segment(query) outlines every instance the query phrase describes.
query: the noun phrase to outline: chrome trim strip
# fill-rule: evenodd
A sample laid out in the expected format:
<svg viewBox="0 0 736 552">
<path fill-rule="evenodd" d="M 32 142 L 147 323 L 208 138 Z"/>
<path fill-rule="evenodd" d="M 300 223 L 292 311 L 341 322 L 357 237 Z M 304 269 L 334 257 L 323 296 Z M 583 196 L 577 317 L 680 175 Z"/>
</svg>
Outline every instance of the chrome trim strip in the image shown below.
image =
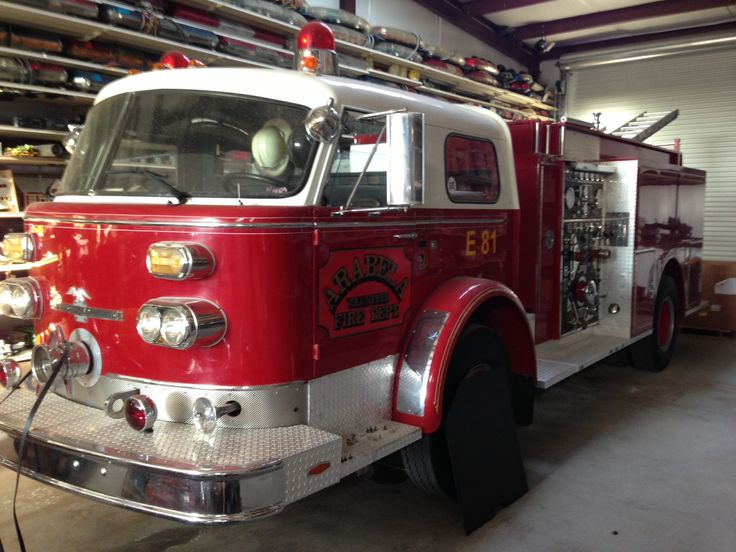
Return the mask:
<svg viewBox="0 0 736 552">
<path fill-rule="evenodd" d="M 143 381 L 138 379 L 113 377 L 105 375 L 93 386 L 85 386 L 75 380 L 70 380 L 66 386 L 58 388 L 57 393 L 75 402 L 103 410 L 107 401 L 112 395 L 138 389 L 140 394 L 149 396 L 158 407 L 158 420 L 188 424 L 193 424 L 192 410 L 194 402 L 199 398 L 207 398 L 217 407 L 231 401 L 237 402 L 242 408 L 238 416 L 223 416 L 217 420 L 217 428 L 245 428 L 249 429 L 290 426 L 303 423 L 306 418 L 307 392 L 306 386 L 300 382 L 276 386 L 255 386 L 247 388 L 232 388 L 212 386 L 187 386 Z"/>
<path fill-rule="evenodd" d="M 250 386 L 238 386 L 234 387 L 202 384 L 173 383 L 164 381 L 139 378 L 112 373 L 108 373 L 103 377 L 108 379 L 125 381 L 137 385 L 141 384 L 165 386 L 173 390 L 181 388 L 182 389 L 210 390 L 224 392 L 234 392 L 252 390 L 276 390 L 276 391 L 290 387 L 303 385 L 302 381 L 294 381 L 285 383 Z"/>
<path fill-rule="evenodd" d="M 650 248 L 645 248 L 639 249 L 634 251 L 634 253 L 638 255 L 639 254 L 655 252 L 657 251 L 657 248 L 653 247 L 648 247 Z"/>
<path fill-rule="evenodd" d="M 282 502 L 278 502 L 270 506 L 246 512 L 242 512 L 238 515 L 206 515 L 198 514 L 188 511 L 177 511 L 148 504 L 142 504 L 129 499 L 111 496 L 63 482 L 50 476 L 35 472 L 24 466 L 20 472 L 26 476 L 43 483 L 53 486 L 80 496 L 127 509 L 179 521 L 204 525 L 210 525 L 253 520 L 279 513 L 286 505 Z M 16 471 L 18 464 L 0 457 L 0 465 Z"/>
<path fill-rule="evenodd" d="M 408 221 L 395 221 L 387 220 L 375 222 L 362 221 L 348 222 L 334 222 L 262 223 L 230 223 L 211 221 L 136 221 L 116 219 L 87 219 L 71 217 L 50 218 L 44 217 L 28 217 L 24 220 L 30 223 L 62 223 L 85 224 L 102 224 L 126 226 L 140 226 L 149 227 L 153 226 L 223 228 L 268 229 L 303 229 L 326 228 L 365 227 L 435 225 L 500 224 L 508 220 L 504 217 L 463 219 L 435 219 Z"/>
<path fill-rule="evenodd" d="M 60 223 L 87 224 L 103 224 L 125 226 L 143 226 L 148 227 L 153 226 L 227 228 L 287 228 L 291 229 L 298 228 L 313 229 L 313 222 L 285 223 L 224 223 L 213 221 L 136 221 L 116 219 L 89 219 L 74 217 L 61 217 L 57 218 L 35 217 L 27 217 L 24 221 L 32 223 Z"/>
<path fill-rule="evenodd" d="M 53 306 L 51 309 L 72 314 L 79 317 L 100 319 L 105 320 L 123 322 L 123 311 L 109 309 L 95 308 L 78 305 L 68 304 L 61 303 Z"/>
</svg>

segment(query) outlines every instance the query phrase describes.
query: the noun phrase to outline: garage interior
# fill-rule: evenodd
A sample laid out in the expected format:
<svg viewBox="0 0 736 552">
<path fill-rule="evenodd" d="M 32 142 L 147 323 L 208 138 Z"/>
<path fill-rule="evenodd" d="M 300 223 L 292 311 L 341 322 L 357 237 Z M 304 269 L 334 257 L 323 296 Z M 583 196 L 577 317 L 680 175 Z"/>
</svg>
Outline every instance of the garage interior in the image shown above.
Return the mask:
<svg viewBox="0 0 736 552">
<path fill-rule="evenodd" d="M 148 67 L 175 42 L 183 53 L 213 66 L 291 68 L 291 49 L 300 25 L 323 9 L 352 14 L 374 26 L 418 37 L 415 49 L 396 44 L 371 55 L 378 39 L 362 45 L 349 34 L 337 37 L 342 74 L 435 97 L 481 105 L 508 121 L 544 119 L 580 124 L 609 134 L 656 114 L 637 129 L 651 132 L 635 140 L 681 153 L 684 165 L 706 171 L 700 309 L 681 320 L 677 348 L 668 369 L 657 373 L 634 370 L 623 350 L 535 395 L 534 423 L 516 428 L 530 491 L 466 537 L 457 501 L 421 493 L 406 478 L 394 457 L 290 505 L 277 515 L 241 524 L 210 527 L 194 526 L 101 504 L 21 476 L 15 503 L 28 550 L 174 551 L 218 549 L 227 546 L 243 550 L 662 550 L 732 550 L 736 532 L 735 412 L 731 405 L 736 393 L 736 244 L 736 142 L 731 134 L 736 122 L 736 2 L 731 0 L 312 0 L 308 2 L 259 0 L 87 1 L 0 0 L 0 223 L 4 233 L 22 231 L 25 206 L 48 199 L 70 158 L 62 146 L 68 125 L 81 124 L 102 85 Z M 164 13 L 179 27 L 171 39 L 148 35 L 101 16 L 104 7 Z M 494 64 L 494 83 L 436 57 L 425 75 L 416 67 L 420 40 L 440 50 Z M 8 552 L 17 546 L 13 517 L 15 471 L 0 469 L 0 543 Z M 16 355 L 27 369 L 34 329 L 10 317 L 0 316 L 4 356 Z M 220 45 L 207 47 L 207 35 L 182 33 L 180 19 L 189 10 L 188 24 L 212 30 L 212 17 L 241 25 L 240 30 L 219 28 Z M 243 24 L 255 27 L 257 52 L 242 50 Z M 71 44 L 101 46 L 87 59 L 70 54 Z M 297 13 L 300 19 L 278 19 L 267 6 Z M 2 263 L 7 278 L 15 270 Z"/>
</svg>

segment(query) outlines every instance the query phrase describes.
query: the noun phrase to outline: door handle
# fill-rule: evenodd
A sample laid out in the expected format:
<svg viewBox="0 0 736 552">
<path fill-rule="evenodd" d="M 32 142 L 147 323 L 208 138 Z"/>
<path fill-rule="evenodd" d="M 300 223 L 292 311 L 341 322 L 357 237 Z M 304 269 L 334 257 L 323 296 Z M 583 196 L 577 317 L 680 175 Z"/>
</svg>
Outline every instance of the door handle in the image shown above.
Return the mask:
<svg viewBox="0 0 736 552">
<path fill-rule="evenodd" d="M 416 239 L 419 235 L 415 232 L 410 232 L 412 233 L 398 234 L 394 234 L 393 238 L 398 239 Z"/>
</svg>

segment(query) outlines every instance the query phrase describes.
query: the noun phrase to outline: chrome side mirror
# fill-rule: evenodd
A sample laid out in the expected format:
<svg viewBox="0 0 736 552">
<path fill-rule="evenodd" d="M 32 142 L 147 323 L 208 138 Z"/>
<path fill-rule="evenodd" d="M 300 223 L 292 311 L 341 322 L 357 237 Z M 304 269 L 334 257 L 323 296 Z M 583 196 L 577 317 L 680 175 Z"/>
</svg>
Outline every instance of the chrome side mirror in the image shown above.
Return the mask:
<svg viewBox="0 0 736 552">
<path fill-rule="evenodd" d="M 330 99 L 328 105 L 314 108 L 308 113 L 305 122 L 305 128 L 309 137 L 316 141 L 323 142 L 330 142 L 336 138 L 340 132 L 341 128 L 341 122 L 340 115 L 334 107 L 334 100 Z"/>
<path fill-rule="evenodd" d="M 423 203 L 424 169 L 424 113 L 399 112 L 387 114 L 387 121 L 386 132 L 389 155 L 387 175 L 387 205 L 414 205 Z"/>
</svg>

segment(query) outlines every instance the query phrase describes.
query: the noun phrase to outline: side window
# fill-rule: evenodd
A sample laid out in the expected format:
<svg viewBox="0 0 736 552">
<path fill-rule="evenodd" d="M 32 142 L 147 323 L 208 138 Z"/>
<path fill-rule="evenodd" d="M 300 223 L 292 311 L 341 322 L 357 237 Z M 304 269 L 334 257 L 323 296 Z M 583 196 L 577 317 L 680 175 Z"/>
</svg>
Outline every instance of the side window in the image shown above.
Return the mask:
<svg viewBox="0 0 736 552">
<path fill-rule="evenodd" d="M 500 191 L 500 184 L 496 152 L 493 143 L 487 140 L 452 134 L 448 136 L 445 146 L 445 179 L 447 191 L 451 201 L 461 203 L 495 203 L 498 199 Z"/>
<path fill-rule="evenodd" d="M 344 206 L 361 173 L 364 169 L 373 149 L 378 141 L 384 125 L 384 120 L 355 120 L 357 113 L 347 111 L 343 119 L 343 127 L 340 140 L 328 180 L 323 193 L 323 205 L 334 206 Z M 369 208 L 386 206 L 386 195 L 387 149 L 384 135 L 379 142 L 374 155 L 358 188 L 351 204 L 352 208 Z"/>
</svg>

